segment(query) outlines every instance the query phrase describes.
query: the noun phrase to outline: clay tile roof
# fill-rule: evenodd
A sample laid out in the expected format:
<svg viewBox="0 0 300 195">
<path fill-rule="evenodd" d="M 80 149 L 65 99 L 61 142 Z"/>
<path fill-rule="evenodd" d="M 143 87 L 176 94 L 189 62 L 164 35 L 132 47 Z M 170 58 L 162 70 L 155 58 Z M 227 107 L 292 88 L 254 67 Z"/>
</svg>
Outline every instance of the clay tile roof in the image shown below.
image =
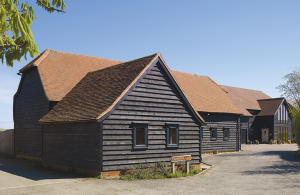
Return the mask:
<svg viewBox="0 0 300 195">
<path fill-rule="evenodd" d="M 261 108 L 261 112 L 256 116 L 266 116 L 275 115 L 280 106 L 284 100 L 284 98 L 275 98 L 271 99 L 268 99 L 258 100 L 258 102 Z"/>
<path fill-rule="evenodd" d="M 103 58 L 81 55 L 71 53 L 63 52 L 47 49 L 42 54 L 18 71 L 22 73 L 35 66 L 37 67 L 39 72 L 44 89 L 47 96 L 49 100 L 54 101 L 59 101 L 81 80 L 88 72 L 97 70 L 121 63 L 123 61 L 112 60 Z"/>
<path fill-rule="evenodd" d="M 241 114 L 237 107 L 233 103 L 224 90 L 216 83 L 210 78 L 206 76 L 201 76 L 193 74 L 180 72 L 176 71 L 170 71 L 179 85 L 193 106 L 196 111 L 201 112 L 227 113 L 237 114 Z"/>
<path fill-rule="evenodd" d="M 38 122 L 42 123 L 88 121 L 95 120 L 99 118 L 109 111 L 128 90 L 132 86 L 135 81 L 147 68 L 157 56 L 157 54 L 112 66 L 107 68 L 92 72 L 89 72 L 66 96 L 46 115 Z"/>
<path fill-rule="evenodd" d="M 262 99 L 268 99 L 272 98 L 261 91 L 246 89 L 234 87 L 227 86 L 221 85 L 219 86 L 226 90 L 228 95 L 232 100 L 233 102 L 243 115 L 248 116 L 252 116 L 247 110 L 247 109 L 252 110 L 261 110 L 261 108 L 257 101 L 257 100 Z"/>
</svg>

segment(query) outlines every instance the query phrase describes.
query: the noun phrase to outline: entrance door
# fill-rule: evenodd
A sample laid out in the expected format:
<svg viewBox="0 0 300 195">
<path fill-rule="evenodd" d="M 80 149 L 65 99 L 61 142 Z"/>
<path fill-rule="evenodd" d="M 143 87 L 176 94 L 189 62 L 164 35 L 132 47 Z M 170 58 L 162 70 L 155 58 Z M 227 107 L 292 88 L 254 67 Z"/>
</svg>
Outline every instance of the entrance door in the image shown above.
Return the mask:
<svg viewBox="0 0 300 195">
<path fill-rule="evenodd" d="M 247 130 L 245 129 L 241 129 L 240 134 L 241 132 L 240 140 L 241 138 L 241 144 L 246 144 L 247 138 Z"/>
<path fill-rule="evenodd" d="M 262 143 L 268 143 L 269 139 L 269 129 L 267 128 L 262 128 Z"/>
</svg>

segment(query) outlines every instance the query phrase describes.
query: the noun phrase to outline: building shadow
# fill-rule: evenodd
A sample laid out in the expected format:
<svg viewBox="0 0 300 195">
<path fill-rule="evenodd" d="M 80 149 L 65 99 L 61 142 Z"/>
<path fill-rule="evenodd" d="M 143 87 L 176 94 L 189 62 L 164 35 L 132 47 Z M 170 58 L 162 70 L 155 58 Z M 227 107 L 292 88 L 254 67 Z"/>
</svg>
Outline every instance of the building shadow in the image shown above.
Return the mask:
<svg viewBox="0 0 300 195">
<path fill-rule="evenodd" d="M 27 160 L 21 159 L 15 159 L 7 156 L 1 155 L 0 156 L 0 173 L 4 172 L 17 176 L 36 181 L 52 179 L 68 179 L 87 178 L 83 175 L 81 175 L 73 173 L 65 173 L 57 170 L 53 170 L 48 168 L 44 168 L 40 162 L 35 162 Z"/>
<path fill-rule="evenodd" d="M 264 152 L 252 153 L 254 162 L 255 160 L 255 156 L 278 156 L 284 161 L 272 161 L 274 165 L 262 165 L 259 169 L 248 171 L 243 172 L 243 174 L 250 175 L 268 174 L 277 175 L 282 175 L 287 174 L 292 175 L 296 175 L 300 174 L 300 155 L 296 154 L 292 151 L 266 151 L 268 152 Z"/>
</svg>

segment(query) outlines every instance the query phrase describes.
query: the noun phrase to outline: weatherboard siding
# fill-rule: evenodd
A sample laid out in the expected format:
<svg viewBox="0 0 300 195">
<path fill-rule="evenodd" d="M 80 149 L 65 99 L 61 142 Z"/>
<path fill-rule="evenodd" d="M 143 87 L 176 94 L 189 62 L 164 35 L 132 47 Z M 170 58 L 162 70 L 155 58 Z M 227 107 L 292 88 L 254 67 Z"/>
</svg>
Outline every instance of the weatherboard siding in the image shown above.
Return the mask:
<svg viewBox="0 0 300 195">
<path fill-rule="evenodd" d="M 44 162 L 56 164 L 60 165 L 64 165 L 73 167 L 100 171 L 100 159 L 101 152 L 100 143 L 100 123 L 96 122 L 92 122 L 88 123 L 73 123 L 63 124 L 43 125 L 43 150 L 42 161 Z"/>
<path fill-rule="evenodd" d="M 37 68 L 31 68 L 23 73 L 19 88 L 14 98 L 14 115 L 15 143 L 15 154 L 37 157 L 41 155 L 42 151 L 42 127 L 36 124 L 42 117 L 48 113 L 49 109 L 48 99 L 45 94 L 39 74 Z"/>
<path fill-rule="evenodd" d="M 199 163 L 201 158 L 200 149 L 200 126 L 185 103 L 177 90 L 160 65 L 156 65 L 151 70 L 137 85 L 130 93 L 112 113 L 108 118 L 103 121 L 103 171 L 114 170 L 119 170 L 133 165 L 146 164 L 152 165 L 163 160 L 169 164 L 172 156 L 187 155 L 192 155 L 192 162 Z M 148 123 L 148 148 L 145 150 L 133 150 L 133 132 L 132 123 Z M 175 149 L 166 148 L 167 142 L 165 123 L 179 124 L 179 148 Z"/>
<path fill-rule="evenodd" d="M 210 152 L 214 150 L 215 149 L 219 151 L 226 151 L 239 150 L 239 140 L 237 137 L 237 128 L 241 125 L 238 121 L 238 116 L 228 115 L 216 115 L 212 114 L 208 115 L 201 112 L 201 116 L 205 119 L 207 125 L 203 127 L 203 138 L 201 142 L 201 151 L 204 152 Z M 211 128 L 217 128 L 217 140 L 211 140 Z M 229 138 L 228 140 L 224 140 L 223 131 L 224 128 L 229 128 Z"/>
</svg>

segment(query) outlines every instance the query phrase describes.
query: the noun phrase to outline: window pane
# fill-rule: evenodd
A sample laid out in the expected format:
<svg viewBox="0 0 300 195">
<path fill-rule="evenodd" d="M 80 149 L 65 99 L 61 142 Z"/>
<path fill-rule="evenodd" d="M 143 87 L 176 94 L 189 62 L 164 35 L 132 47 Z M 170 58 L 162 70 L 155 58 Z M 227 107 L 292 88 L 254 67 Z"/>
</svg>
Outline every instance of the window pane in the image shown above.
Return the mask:
<svg viewBox="0 0 300 195">
<path fill-rule="evenodd" d="M 212 129 L 211 132 L 213 140 L 214 139 L 216 139 L 217 138 L 216 129 Z"/>
<path fill-rule="evenodd" d="M 145 128 L 136 128 L 136 145 L 145 145 Z"/>
<path fill-rule="evenodd" d="M 177 144 L 177 129 L 175 128 L 169 128 L 169 144 Z"/>
<path fill-rule="evenodd" d="M 224 129 L 224 138 L 228 139 L 229 137 L 229 130 L 228 129 Z"/>
</svg>

